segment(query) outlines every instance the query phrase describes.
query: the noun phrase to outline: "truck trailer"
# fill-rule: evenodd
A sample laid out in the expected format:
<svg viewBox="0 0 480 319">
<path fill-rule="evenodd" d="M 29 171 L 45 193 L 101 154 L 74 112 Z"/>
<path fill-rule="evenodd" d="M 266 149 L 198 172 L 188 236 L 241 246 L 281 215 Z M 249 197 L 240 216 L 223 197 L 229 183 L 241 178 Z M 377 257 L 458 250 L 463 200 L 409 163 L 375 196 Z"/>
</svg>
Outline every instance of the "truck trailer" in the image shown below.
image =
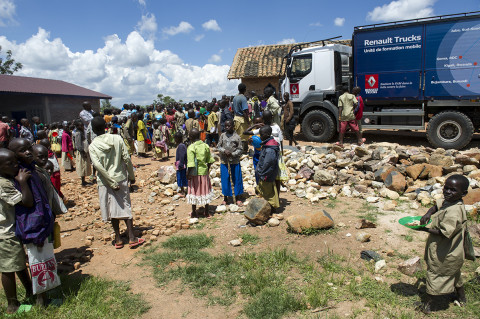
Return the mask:
<svg viewBox="0 0 480 319">
<path fill-rule="evenodd" d="M 462 149 L 469 143 L 475 131 L 480 125 L 480 11 L 474 12 L 354 27 L 351 46 L 340 44 L 317 45 L 309 47 L 304 44 L 294 46 L 286 57 L 286 75 L 281 85 L 280 92 L 289 92 L 295 111 L 295 115 L 306 138 L 312 141 L 325 142 L 333 138 L 338 129 L 338 111 L 337 104 L 341 86 L 360 87 L 365 106 L 362 121 L 363 129 L 413 130 L 426 131 L 427 140 L 434 146 L 449 149 Z"/>
</svg>

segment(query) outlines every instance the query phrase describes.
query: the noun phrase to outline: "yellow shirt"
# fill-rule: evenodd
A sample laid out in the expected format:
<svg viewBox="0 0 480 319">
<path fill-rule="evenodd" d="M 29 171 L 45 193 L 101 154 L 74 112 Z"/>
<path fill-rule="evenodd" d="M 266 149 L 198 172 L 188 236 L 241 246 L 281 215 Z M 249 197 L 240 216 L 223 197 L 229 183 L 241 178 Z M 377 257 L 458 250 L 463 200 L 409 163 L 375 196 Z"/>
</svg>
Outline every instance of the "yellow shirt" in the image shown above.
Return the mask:
<svg viewBox="0 0 480 319">
<path fill-rule="evenodd" d="M 338 106 L 342 106 L 343 107 L 342 112 L 340 115 L 340 120 L 342 121 L 346 121 L 355 120 L 355 116 L 354 111 L 355 105 L 359 103 L 358 102 L 356 98 L 353 94 L 348 93 L 344 93 L 339 97 Z"/>
<path fill-rule="evenodd" d="M 208 132 L 206 133 L 212 133 L 211 131 L 212 128 L 216 128 L 216 126 L 218 122 L 218 117 L 216 113 L 212 111 L 209 115 L 208 118 L 208 126 L 207 128 Z M 214 132 L 213 133 L 217 133 L 215 132 Z"/>
<path fill-rule="evenodd" d="M 146 137 L 147 135 L 147 131 L 145 125 L 143 121 L 139 120 L 137 124 L 137 141 L 143 141 L 145 140 L 144 135 L 144 133 Z"/>
</svg>

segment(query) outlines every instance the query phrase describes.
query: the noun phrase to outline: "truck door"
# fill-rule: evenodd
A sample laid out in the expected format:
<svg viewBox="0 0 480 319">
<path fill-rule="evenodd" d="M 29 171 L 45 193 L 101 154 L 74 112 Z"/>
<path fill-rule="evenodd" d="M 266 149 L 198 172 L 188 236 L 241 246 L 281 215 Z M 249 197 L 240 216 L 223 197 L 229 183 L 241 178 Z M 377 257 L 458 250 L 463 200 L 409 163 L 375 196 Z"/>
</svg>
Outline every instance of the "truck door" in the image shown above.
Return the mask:
<svg viewBox="0 0 480 319">
<path fill-rule="evenodd" d="M 291 65 L 291 67 L 287 69 L 288 74 L 287 74 L 289 81 L 289 89 L 287 89 L 290 94 L 291 102 L 301 102 L 303 98 L 308 92 L 311 85 L 315 85 L 315 81 L 314 74 L 310 71 L 312 71 L 312 53 L 294 56 Z"/>
</svg>

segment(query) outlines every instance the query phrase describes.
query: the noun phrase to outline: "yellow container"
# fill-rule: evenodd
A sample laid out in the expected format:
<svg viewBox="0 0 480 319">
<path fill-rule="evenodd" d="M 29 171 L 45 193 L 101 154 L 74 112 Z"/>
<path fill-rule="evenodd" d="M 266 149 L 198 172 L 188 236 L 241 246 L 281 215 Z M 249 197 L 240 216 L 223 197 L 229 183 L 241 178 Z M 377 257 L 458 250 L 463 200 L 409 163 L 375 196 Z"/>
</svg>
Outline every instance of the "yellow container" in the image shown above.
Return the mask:
<svg viewBox="0 0 480 319">
<path fill-rule="evenodd" d="M 53 234 L 54 240 L 54 249 L 59 248 L 61 245 L 61 238 L 60 233 L 61 229 L 59 224 L 60 223 L 56 222 L 54 224 Z"/>
</svg>

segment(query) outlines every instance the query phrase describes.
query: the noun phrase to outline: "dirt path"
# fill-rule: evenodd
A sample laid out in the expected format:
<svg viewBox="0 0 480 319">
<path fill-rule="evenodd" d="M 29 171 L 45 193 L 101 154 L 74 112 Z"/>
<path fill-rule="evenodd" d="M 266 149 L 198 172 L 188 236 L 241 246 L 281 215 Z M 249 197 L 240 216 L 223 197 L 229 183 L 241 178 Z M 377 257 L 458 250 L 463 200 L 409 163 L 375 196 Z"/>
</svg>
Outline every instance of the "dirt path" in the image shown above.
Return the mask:
<svg viewBox="0 0 480 319">
<path fill-rule="evenodd" d="M 307 200 L 298 198 L 289 192 L 280 194 L 285 208 L 283 214 L 285 218 L 295 213 L 324 209 L 331 214 L 337 225 L 345 224 L 335 232 L 306 237 L 287 233 L 284 220 L 279 227 L 246 227 L 244 217 L 238 213 L 229 213 L 215 216 L 212 220 L 206 221 L 203 230 L 187 229 L 178 230 L 178 234 L 190 234 L 201 232 L 215 236 L 215 252 L 231 252 L 239 254 L 245 251 L 260 251 L 268 249 L 286 248 L 314 259 L 330 251 L 345 256 L 353 263 L 364 262 L 359 259 L 360 251 L 367 249 L 376 251 L 385 256 L 391 271 L 395 271 L 394 257 L 386 257 L 387 251 L 394 251 L 394 255 L 422 255 L 425 234 L 412 232 L 398 224 L 397 220 L 402 216 L 423 214 L 426 209 L 422 208 L 415 212 L 410 209 L 408 203 L 403 203 L 395 212 L 384 212 L 378 215 L 377 228 L 366 230 L 372 235 L 372 241 L 360 244 L 354 237 L 358 231 L 355 227 L 365 203 L 364 199 L 340 198 L 334 201 L 326 200 L 314 205 Z M 177 282 L 166 287 L 158 287 L 152 277 L 151 266 L 140 266 L 141 258 L 136 252 L 147 248 L 141 247 L 137 250 L 132 250 L 127 247 L 116 251 L 109 240 L 105 240 L 112 232 L 111 225 L 101 223 L 96 186 L 80 187 L 80 182 L 75 173 L 63 173 L 62 178 L 64 183 L 63 190 L 69 200 L 74 201 L 75 205 L 66 216 L 59 218 L 62 229 L 62 247 L 57 250 L 58 259 L 68 271 L 120 280 L 130 281 L 133 292 L 142 294 L 152 308 L 142 318 L 215 318 L 236 317 L 240 315 L 241 306 L 235 304 L 227 308 L 213 305 L 207 305 L 206 299 L 194 297 L 188 289 L 184 290 Z M 154 204 L 147 201 L 152 185 L 138 188 L 132 195 L 132 205 L 136 214 L 135 224 L 142 230 L 154 228 L 150 223 L 156 218 L 167 220 L 175 217 L 179 220 L 187 220 L 190 208 L 183 199 L 174 202 L 173 216 L 165 215 L 163 206 L 158 203 L 167 197 L 158 196 Z M 134 162 L 140 165 L 136 172 L 138 184 L 142 184 L 162 165 L 172 165 L 174 150 L 172 150 L 169 162 L 157 162 L 150 159 L 134 158 Z M 237 238 L 244 233 L 256 234 L 260 239 L 259 245 L 234 247 L 227 245 L 229 241 Z M 337 306 L 334 312 L 342 316 L 350 312 L 353 307 L 358 307 L 358 303 L 345 302 Z M 91 246 L 86 243 L 87 236 L 94 236 Z M 157 242 L 166 240 L 167 236 L 159 235 Z M 72 266 L 79 260 L 78 269 L 74 270 Z M 213 204 L 218 206 L 222 199 L 218 198 Z M 91 252 L 92 257 L 85 257 L 86 250 Z M 150 234 L 145 234 L 145 238 L 150 238 Z M 405 235 L 411 236 L 408 242 Z"/>
</svg>

